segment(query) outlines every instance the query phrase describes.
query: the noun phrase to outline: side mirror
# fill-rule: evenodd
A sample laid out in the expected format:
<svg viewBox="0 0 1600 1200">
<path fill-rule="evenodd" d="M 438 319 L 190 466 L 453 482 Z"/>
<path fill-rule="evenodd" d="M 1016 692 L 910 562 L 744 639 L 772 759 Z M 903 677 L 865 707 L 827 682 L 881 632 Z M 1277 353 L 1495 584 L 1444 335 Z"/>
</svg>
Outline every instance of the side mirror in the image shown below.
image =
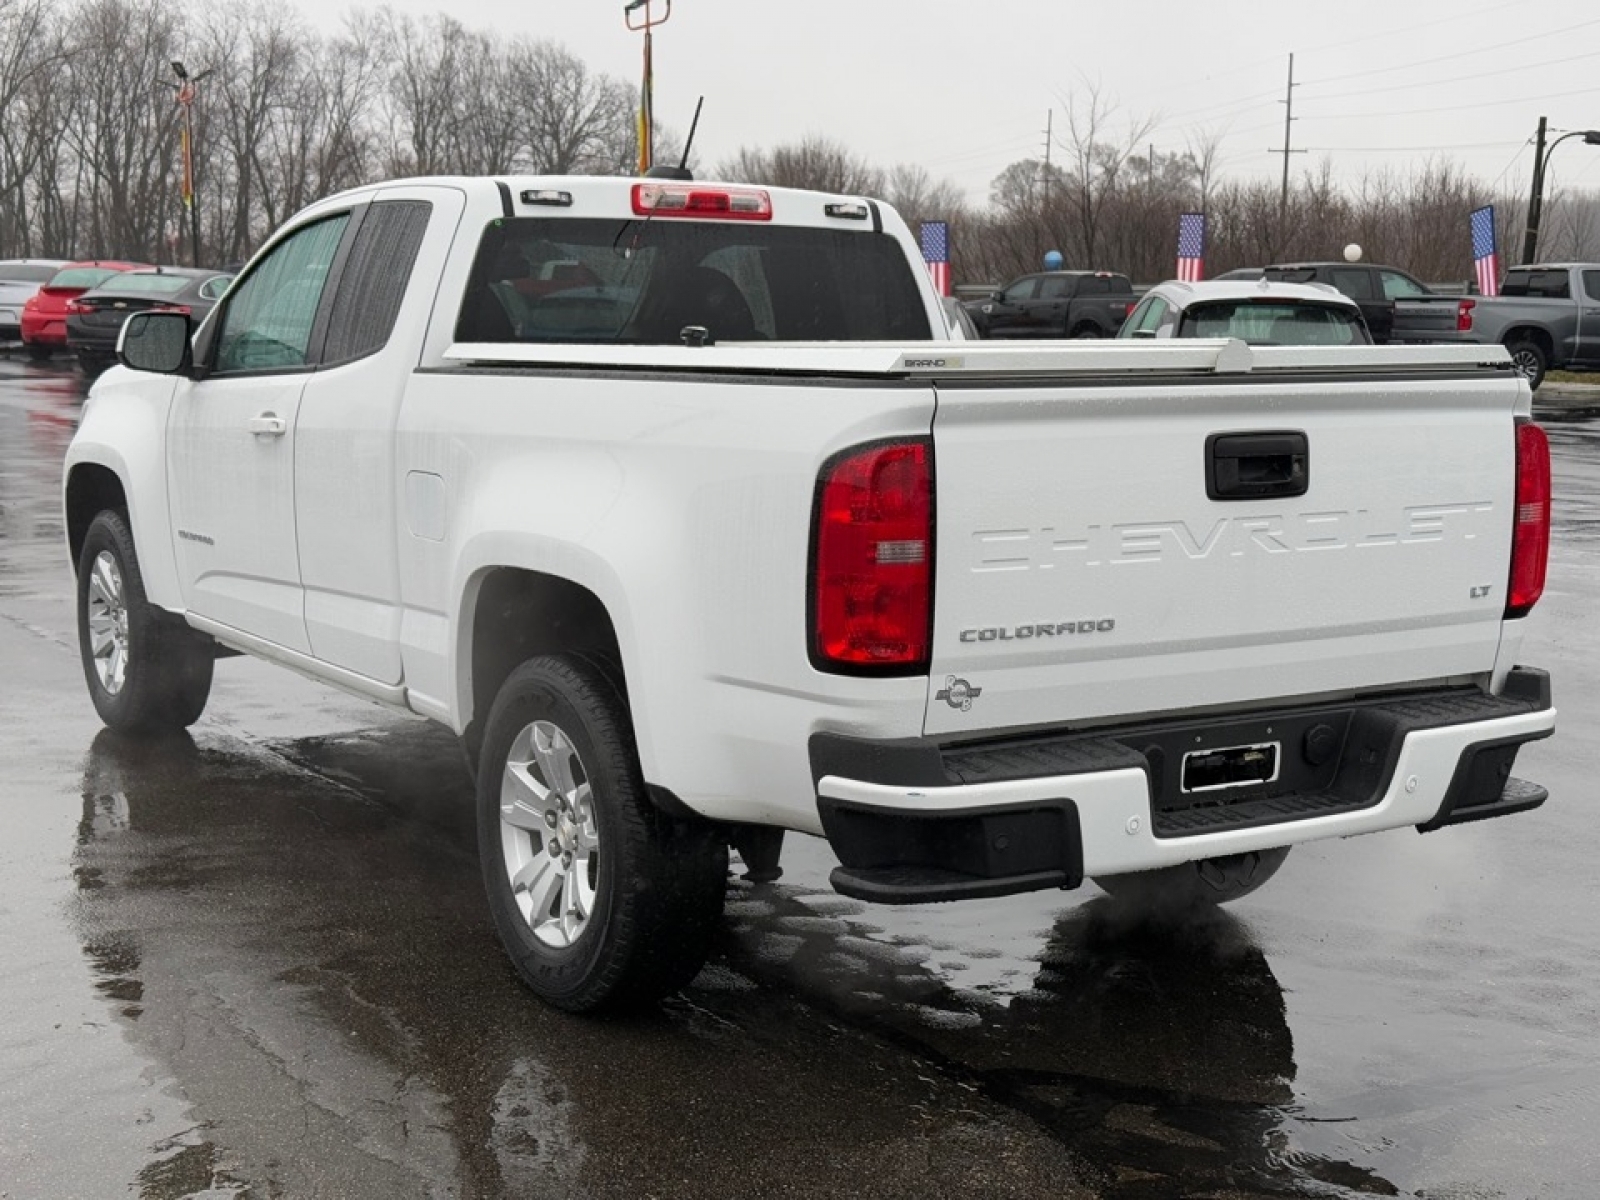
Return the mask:
<svg viewBox="0 0 1600 1200">
<path fill-rule="evenodd" d="M 134 370 L 168 374 L 187 374 L 192 368 L 190 317 L 185 313 L 156 311 L 132 314 L 124 323 L 119 335 L 117 354 L 119 362 Z"/>
<path fill-rule="evenodd" d="M 999 303 L 1003 301 L 1004 297 L 1001 291 L 996 290 L 989 293 L 988 300 L 993 303 Z"/>
</svg>

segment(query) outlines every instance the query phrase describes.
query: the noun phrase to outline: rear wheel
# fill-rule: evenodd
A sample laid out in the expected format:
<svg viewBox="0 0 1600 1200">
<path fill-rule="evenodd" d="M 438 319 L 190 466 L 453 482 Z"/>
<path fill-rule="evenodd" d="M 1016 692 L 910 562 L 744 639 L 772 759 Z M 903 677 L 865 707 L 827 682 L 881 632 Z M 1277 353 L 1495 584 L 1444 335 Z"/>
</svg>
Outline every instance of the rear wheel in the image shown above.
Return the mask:
<svg viewBox="0 0 1600 1200">
<path fill-rule="evenodd" d="M 1097 339 L 1101 337 L 1101 333 L 1096 327 L 1086 324 L 1082 324 L 1072 330 L 1070 336 L 1074 339 Z"/>
<path fill-rule="evenodd" d="M 77 618 L 82 664 L 93 704 L 106 725 L 125 734 L 156 734 L 173 732 L 191 726 L 203 712 L 211 686 L 215 655 L 214 643 L 175 616 L 147 601 L 131 533 L 122 512 L 109 510 L 100 512 L 89 525 L 79 558 L 77 582 Z"/>
<path fill-rule="evenodd" d="M 1542 382 L 1548 367 L 1547 355 L 1537 343 L 1528 339 L 1519 339 L 1507 343 L 1506 347 L 1511 357 L 1514 369 L 1528 379 L 1531 389 L 1537 389 Z"/>
<path fill-rule="evenodd" d="M 1287 857 L 1289 846 L 1189 862 L 1156 870 L 1094 877 L 1094 882 L 1116 900 L 1142 908 L 1189 908 L 1227 903 L 1250 894 L 1266 883 L 1277 871 Z"/>
<path fill-rule="evenodd" d="M 579 659 L 554 656 L 532 659 L 511 673 L 488 715 L 477 777 L 477 817 L 481 866 L 495 927 L 520 977 L 539 996 L 568 1011 L 586 1012 L 648 1005 L 688 983 L 704 965 L 722 909 L 728 865 L 726 842 L 709 823 L 677 820 L 656 809 L 645 790 L 622 694 L 603 672 Z"/>
<path fill-rule="evenodd" d="M 35 362 L 47 361 L 52 356 L 52 350 L 50 346 L 38 343 L 28 343 L 26 348 L 29 356 Z"/>
<path fill-rule="evenodd" d="M 110 360 L 102 355 L 80 350 L 77 354 L 77 360 L 80 370 L 86 377 L 93 378 L 104 372 L 110 365 Z"/>
</svg>

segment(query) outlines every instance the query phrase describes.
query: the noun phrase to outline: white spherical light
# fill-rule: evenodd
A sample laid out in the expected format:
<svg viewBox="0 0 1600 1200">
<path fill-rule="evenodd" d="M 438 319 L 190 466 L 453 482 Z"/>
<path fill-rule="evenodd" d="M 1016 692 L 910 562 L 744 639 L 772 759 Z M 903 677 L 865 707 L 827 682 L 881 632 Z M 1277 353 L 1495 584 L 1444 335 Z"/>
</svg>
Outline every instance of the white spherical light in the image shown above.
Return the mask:
<svg viewBox="0 0 1600 1200">
<path fill-rule="evenodd" d="M 1344 249 L 1344 257 L 1346 261 L 1353 263 L 1360 261 L 1363 252 L 1360 244 L 1350 243 Z"/>
</svg>

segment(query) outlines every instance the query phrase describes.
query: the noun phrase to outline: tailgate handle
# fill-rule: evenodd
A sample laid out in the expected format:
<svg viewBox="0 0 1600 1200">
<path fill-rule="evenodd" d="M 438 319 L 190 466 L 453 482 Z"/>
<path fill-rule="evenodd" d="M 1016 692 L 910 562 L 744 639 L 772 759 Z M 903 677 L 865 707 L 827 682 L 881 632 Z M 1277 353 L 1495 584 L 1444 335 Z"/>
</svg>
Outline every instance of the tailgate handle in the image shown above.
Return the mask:
<svg viewBox="0 0 1600 1200">
<path fill-rule="evenodd" d="M 1207 496 L 1213 500 L 1243 500 L 1274 497 L 1291 497 L 1306 494 L 1309 484 L 1309 443 L 1306 433 L 1297 431 L 1214 434 L 1207 437 L 1205 449 Z"/>
</svg>

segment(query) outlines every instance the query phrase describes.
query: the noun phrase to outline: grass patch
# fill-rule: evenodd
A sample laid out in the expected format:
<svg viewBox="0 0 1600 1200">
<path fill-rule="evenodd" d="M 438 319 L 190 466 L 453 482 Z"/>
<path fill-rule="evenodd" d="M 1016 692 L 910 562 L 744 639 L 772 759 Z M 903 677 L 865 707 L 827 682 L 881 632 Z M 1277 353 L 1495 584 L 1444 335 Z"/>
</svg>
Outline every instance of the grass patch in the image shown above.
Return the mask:
<svg viewBox="0 0 1600 1200">
<path fill-rule="evenodd" d="M 1578 372 L 1561 370 L 1547 372 L 1544 382 L 1600 385 L 1600 373 L 1594 372 Z"/>
</svg>

